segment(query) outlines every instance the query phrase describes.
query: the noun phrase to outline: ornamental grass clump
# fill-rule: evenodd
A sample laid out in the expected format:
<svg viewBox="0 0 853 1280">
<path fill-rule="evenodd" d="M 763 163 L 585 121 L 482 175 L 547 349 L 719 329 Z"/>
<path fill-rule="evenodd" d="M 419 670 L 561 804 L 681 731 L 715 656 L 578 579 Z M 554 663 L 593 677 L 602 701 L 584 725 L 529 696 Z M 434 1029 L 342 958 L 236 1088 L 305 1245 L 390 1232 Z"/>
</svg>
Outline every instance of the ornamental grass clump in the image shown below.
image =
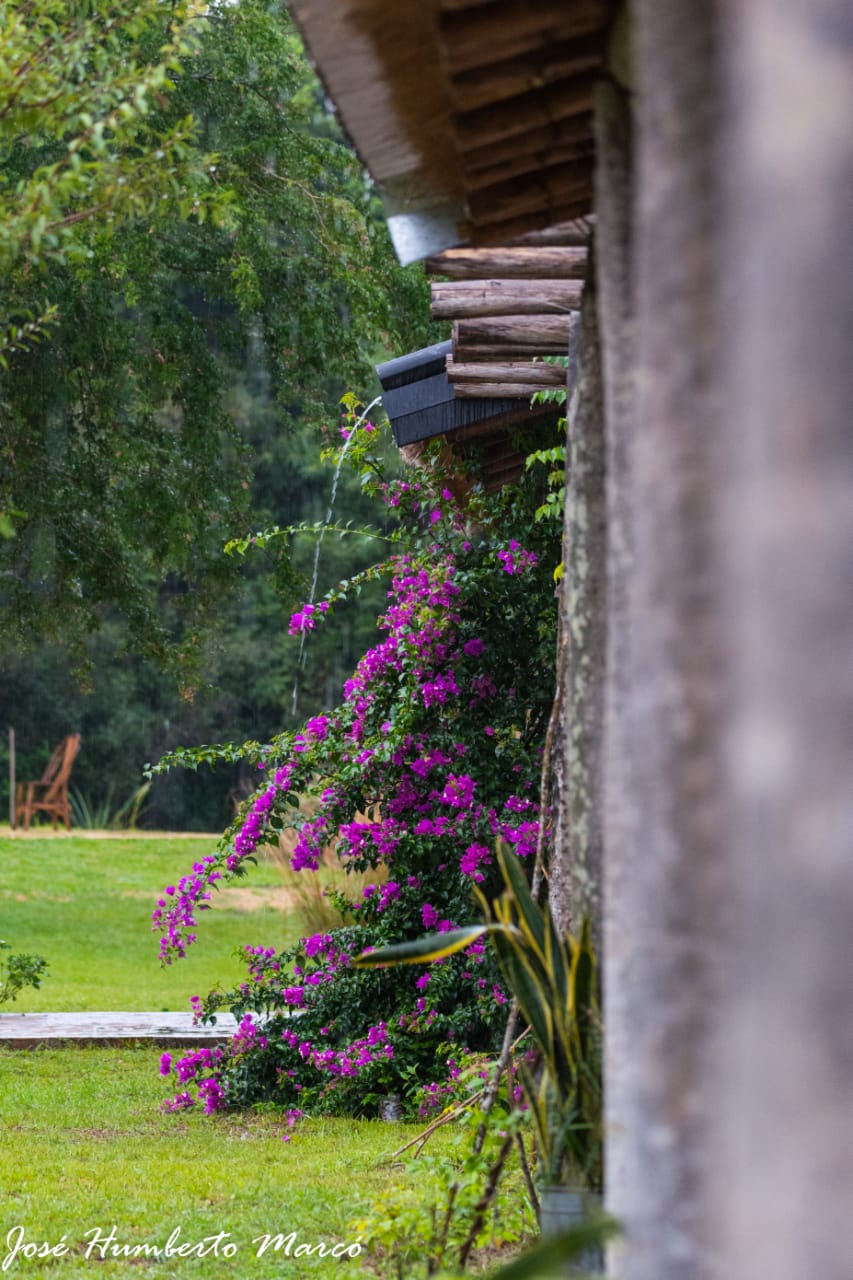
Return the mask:
<svg viewBox="0 0 853 1280">
<path fill-rule="evenodd" d="M 492 852 L 496 839 L 504 841 L 520 864 L 532 864 L 540 835 L 539 795 L 543 744 L 553 698 L 556 613 L 552 575 L 559 551 L 533 519 L 536 497 L 521 490 L 460 510 L 449 488 L 431 478 L 388 482 L 378 473 L 374 428 L 351 427 L 346 454 L 399 523 L 393 536 L 400 549 L 363 575 L 389 583 L 378 643 L 361 658 L 337 707 L 311 716 L 300 730 L 239 749 L 264 778 L 217 849 L 160 898 L 154 916 L 164 962 L 182 957 L 195 936 L 198 912 L 210 908 L 217 884 L 245 874 L 260 849 L 293 828 L 291 868 L 302 875 L 314 875 L 330 845 L 344 868 L 360 873 L 360 887 L 328 891 L 342 924 L 287 951 L 247 955 L 248 979 L 232 992 L 213 992 L 197 1009 L 207 1019 L 225 1006 L 262 1024 L 266 1045 L 238 1055 L 227 1052 L 215 1068 L 225 1106 L 264 1100 L 339 1110 L 372 1111 L 384 1092 L 415 1099 L 422 1084 L 436 1081 L 436 1054 L 495 1049 L 505 1020 L 506 991 L 492 953 L 478 943 L 413 977 L 409 972 L 371 974 L 352 969 L 353 954 L 431 930 L 448 931 L 470 917 L 472 890 L 497 891 L 501 879 Z M 335 601 L 360 585 L 361 578 L 294 613 L 289 630 L 298 636 L 333 621 Z M 190 751 L 182 751 L 160 763 L 199 763 Z M 267 541 L 270 534 L 246 540 L 246 547 Z"/>
</svg>

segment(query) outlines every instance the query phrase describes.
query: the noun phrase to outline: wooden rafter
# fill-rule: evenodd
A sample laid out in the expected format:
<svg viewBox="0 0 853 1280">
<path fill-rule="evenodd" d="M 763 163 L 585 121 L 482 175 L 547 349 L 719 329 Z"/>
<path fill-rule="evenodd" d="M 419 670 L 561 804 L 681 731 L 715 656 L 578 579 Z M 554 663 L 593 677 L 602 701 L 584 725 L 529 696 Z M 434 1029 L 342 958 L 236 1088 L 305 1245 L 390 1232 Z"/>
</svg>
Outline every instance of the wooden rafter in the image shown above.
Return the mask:
<svg viewBox="0 0 853 1280">
<path fill-rule="evenodd" d="M 496 0 L 488 5 L 443 6 L 439 21 L 439 31 L 446 65 L 452 76 L 487 63 L 504 61 L 571 39 L 581 38 L 601 31 L 606 24 L 608 5 L 602 0 L 577 0 L 569 5 L 563 0 Z"/>
<path fill-rule="evenodd" d="M 585 113 L 550 122 L 526 133 L 510 135 L 502 141 L 470 148 L 460 159 L 466 182 L 479 181 L 473 175 L 494 169 L 497 165 L 512 164 L 525 157 L 536 156 L 540 161 L 559 148 L 583 148 L 593 142 L 593 124 L 591 114 Z"/>
<path fill-rule="evenodd" d="M 471 192 L 468 204 L 470 220 L 480 226 L 496 225 L 527 214 L 562 207 L 574 201 L 584 200 L 592 180 L 593 164 L 591 157 L 569 166 L 560 164 L 534 171 L 525 178 L 504 180 L 488 188 Z"/>
<path fill-rule="evenodd" d="M 528 92 L 537 87 L 555 83 L 594 69 L 600 65 L 602 57 L 602 36 L 597 33 L 580 39 L 564 41 L 495 63 L 473 67 L 450 78 L 451 101 L 455 112 L 469 111 Z"/>
</svg>

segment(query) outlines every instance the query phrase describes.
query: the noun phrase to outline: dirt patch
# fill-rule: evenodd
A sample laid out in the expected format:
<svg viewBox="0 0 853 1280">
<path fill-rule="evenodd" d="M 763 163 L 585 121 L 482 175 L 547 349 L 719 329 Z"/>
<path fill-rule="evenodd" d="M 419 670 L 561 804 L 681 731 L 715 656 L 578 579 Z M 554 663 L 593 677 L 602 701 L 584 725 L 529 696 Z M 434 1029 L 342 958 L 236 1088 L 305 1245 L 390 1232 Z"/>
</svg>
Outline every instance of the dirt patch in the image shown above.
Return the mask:
<svg viewBox="0 0 853 1280">
<path fill-rule="evenodd" d="M 279 910 L 291 910 L 297 906 L 297 897 L 292 890 L 285 888 L 275 888 L 256 890 L 240 887 L 231 886 L 222 891 L 221 904 L 227 908 L 248 912 L 273 908 Z"/>
<path fill-rule="evenodd" d="M 291 910 L 298 906 L 297 895 L 289 888 L 272 888 L 254 889 L 232 886 L 228 886 L 215 895 L 211 902 L 217 907 L 245 912 L 261 911 L 266 909 Z M 121 898 L 151 899 L 153 895 L 149 891 L 133 890 L 122 891 Z"/>
<path fill-rule="evenodd" d="M 1 890 L 0 897 L 7 899 L 12 899 L 16 901 L 23 902 L 34 900 L 62 903 L 68 903 L 73 901 L 72 897 L 53 895 L 38 891 L 26 894 L 9 890 Z"/>
</svg>

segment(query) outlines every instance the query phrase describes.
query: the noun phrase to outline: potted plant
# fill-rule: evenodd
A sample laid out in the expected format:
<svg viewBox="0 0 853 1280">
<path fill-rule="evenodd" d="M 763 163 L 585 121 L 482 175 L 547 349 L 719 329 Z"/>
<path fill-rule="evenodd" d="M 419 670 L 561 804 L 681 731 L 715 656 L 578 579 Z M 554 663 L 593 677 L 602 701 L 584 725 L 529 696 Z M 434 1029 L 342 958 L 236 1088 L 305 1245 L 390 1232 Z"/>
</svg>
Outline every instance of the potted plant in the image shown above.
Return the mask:
<svg viewBox="0 0 853 1280">
<path fill-rule="evenodd" d="M 518 1064 L 535 1137 L 543 1235 L 554 1235 L 588 1217 L 598 1201 L 602 1184 L 602 1139 L 601 1032 L 597 967 L 588 921 L 583 924 L 577 938 L 558 933 L 549 910 L 536 904 L 516 856 L 500 844 L 496 855 L 506 889 L 493 903 L 476 891 L 486 922 L 363 954 L 354 962 L 362 966 L 430 962 L 463 949 L 484 935 L 491 937 L 509 988 L 517 1000 L 536 1047 L 535 1060 Z M 577 1261 L 581 1269 L 601 1268 L 601 1253 L 592 1250 Z"/>
</svg>

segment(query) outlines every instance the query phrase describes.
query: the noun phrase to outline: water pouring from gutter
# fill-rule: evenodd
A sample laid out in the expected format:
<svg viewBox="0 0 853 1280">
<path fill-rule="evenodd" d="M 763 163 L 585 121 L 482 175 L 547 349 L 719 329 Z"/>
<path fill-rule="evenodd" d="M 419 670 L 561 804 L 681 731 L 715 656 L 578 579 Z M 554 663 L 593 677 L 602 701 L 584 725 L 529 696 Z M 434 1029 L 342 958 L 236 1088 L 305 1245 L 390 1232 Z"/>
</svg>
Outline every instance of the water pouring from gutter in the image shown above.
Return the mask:
<svg viewBox="0 0 853 1280">
<path fill-rule="evenodd" d="M 333 478 L 327 512 L 315 546 L 311 586 L 308 603 L 314 605 L 318 579 L 319 563 L 321 546 L 327 529 L 332 521 L 338 486 L 344 460 L 350 444 L 359 429 L 375 406 L 381 403 L 382 394 L 373 399 L 360 416 L 347 437 L 340 453 Z M 297 714 L 300 675 L 304 667 L 304 656 L 306 632 L 303 630 L 300 637 L 300 647 L 296 673 L 293 686 L 291 712 L 295 720 Z"/>
</svg>

